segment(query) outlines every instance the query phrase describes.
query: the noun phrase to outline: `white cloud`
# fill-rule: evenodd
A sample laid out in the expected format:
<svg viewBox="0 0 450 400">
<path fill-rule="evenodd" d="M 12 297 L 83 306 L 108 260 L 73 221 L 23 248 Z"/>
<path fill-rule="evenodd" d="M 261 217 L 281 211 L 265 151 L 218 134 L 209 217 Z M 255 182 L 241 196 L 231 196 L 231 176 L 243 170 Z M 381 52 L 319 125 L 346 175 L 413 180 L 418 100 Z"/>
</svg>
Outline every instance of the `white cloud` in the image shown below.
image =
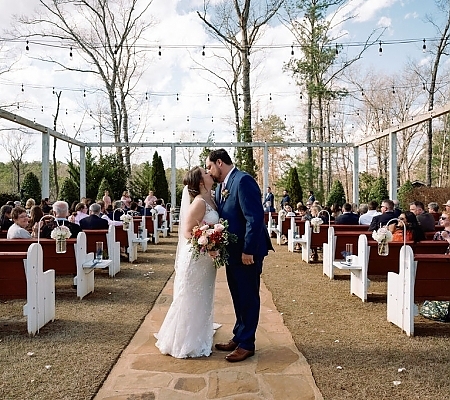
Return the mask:
<svg viewBox="0 0 450 400">
<path fill-rule="evenodd" d="M 341 11 L 342 15 L 352 16 L 353 15 L 357 17 L 353 21 L 361 23 L 366 22 L 376 17 L 376 15 L 379 11 L 390 7 L 394 5 L 398 0 L 350 0 Z"/>
<path fill-rule="evenodd" d="M 385 28 L 390 28 L 392 23 L 392 19 L 384 16 L 380 18 L 377 24 L 377 26 Z"/>
<path fill-rule="evenodd" d="M 415 19 L 419 18 L 419 14 L 417 12 L 413 12 L 411 13 L 407 13 L 404 18 L 406 20 L 411 19 Z"/>
</svg>

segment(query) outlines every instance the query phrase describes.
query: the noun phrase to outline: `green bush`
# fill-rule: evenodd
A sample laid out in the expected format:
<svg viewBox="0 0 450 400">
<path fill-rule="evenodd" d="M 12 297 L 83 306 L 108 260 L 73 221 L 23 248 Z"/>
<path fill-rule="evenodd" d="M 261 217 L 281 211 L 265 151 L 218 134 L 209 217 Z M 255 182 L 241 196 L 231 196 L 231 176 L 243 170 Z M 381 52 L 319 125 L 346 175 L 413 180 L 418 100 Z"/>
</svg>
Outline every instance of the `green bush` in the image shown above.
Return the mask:
<svg viewBox="0 0 450 400">
<path fill-rule="evenodd" d="M 31 198 L 35 200 L 36 204 L 40 204 L 41 199 L 42 197 L 41 192 L 42 194 L 41 186 L 38 177 L 32 172 L 28 172 L 25 176 L 22 183 L 21 192 L 21 198 L 22 202 L 26 201 L 27 199 Z"/>
</svg>

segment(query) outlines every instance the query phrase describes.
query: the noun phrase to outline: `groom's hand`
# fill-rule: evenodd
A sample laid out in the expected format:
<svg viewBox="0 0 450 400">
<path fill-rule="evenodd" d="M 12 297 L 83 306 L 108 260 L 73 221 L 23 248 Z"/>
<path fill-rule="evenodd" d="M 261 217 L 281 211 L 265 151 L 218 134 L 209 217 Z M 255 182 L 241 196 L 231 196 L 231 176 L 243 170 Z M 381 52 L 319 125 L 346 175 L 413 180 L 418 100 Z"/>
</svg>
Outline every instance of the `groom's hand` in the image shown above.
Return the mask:
<svg viewBox="0 0 450 400">
<path fill-rule="evenodd" d="M 245 265 L 250 265 L 254 263 L 253 259 L 253 255 L 249 255 L 244 253 L 242 253 L 242 263 Z"/>
</svg>

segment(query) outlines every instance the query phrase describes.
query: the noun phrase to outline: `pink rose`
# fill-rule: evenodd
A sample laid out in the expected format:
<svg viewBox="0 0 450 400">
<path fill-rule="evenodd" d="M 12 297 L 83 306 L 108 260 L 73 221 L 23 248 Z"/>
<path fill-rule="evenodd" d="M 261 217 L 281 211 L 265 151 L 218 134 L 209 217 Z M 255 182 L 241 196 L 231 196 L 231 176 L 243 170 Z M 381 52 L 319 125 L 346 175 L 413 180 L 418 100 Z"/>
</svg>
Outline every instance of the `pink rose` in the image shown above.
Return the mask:
<svg viewBox="0 0 450 400">
<path fill-rule="evenodd" d="M 204 246 L 208 244 L 208 238 L 204 235 L 203 235 L 198 238 L 198 244 L 202 246 Z"/>
<path fill-rule="evenodd" d="M 223 224 L 217 223 L 219 224 L 215 224 L 214 226 L 214 230 L 218 232 L 222 232 L 225 228 Z"/>
<path fill-rule="evenodd" d="M 209 229 L 209 225 L 206 225 L 206 224 L 200 227 L 201 232 L 202 231 L 206 231 L 205 230 Z"/>
<path fill-rule="evenodd" d="M 210 235 L 212 234 L 216 231 L 213 229 L 207 229 L 206 231 L 206 235 L 208 236 L 212 236 Z"/>
</svg>

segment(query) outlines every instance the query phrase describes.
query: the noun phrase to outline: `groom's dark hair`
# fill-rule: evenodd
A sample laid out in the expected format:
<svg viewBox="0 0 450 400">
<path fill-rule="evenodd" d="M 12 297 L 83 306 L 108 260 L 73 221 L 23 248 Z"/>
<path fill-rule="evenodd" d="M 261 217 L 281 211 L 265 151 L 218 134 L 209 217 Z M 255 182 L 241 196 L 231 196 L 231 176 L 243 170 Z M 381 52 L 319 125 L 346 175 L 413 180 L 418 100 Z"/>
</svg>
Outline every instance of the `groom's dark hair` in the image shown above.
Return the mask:
<svg viewBox="0 0 450 400">
<path fill-rule="evenodd" d="M 215 163 L 217 160 L 221 159 L 224 163 L 228 165 L 232 165 L 233 163 L 229 155 L 225 149 L 221 148 L 221 149 L 211 151 L 208 156 L 210 161 Z"/>
</svg>

